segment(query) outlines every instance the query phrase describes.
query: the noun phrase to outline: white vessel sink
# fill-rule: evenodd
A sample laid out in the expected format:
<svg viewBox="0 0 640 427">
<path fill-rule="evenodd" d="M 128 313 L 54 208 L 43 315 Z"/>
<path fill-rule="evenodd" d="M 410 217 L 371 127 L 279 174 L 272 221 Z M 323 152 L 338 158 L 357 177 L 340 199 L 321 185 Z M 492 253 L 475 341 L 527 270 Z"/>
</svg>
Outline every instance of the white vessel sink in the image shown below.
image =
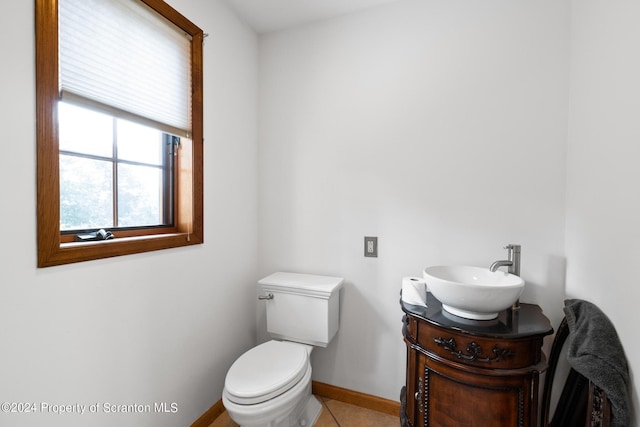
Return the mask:
<svg viewBox="0 0 640 427">
<path fill-rule="evenodd" d="M 496 318 L 501 311 L 510 307 L 520 296 L 524 288 L 524 281 L 518 276 L 499 270 L 493 273 L 487 268 L 468 266 L 435 266 L 424 269 L 424 277 L 429 291 L 441 302 L 443 307 L 447 312 L 464 318 L 478 320 L 490 320 Z"/>
</svg>

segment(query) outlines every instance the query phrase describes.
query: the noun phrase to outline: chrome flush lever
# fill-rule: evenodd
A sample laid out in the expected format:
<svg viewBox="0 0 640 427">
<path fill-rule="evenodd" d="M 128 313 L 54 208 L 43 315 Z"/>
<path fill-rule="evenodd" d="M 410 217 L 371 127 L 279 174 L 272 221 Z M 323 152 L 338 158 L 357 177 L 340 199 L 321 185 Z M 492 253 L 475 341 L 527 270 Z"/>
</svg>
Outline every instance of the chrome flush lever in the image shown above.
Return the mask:
<svg viewBox="0 0 640 427">
<path fill-rule="evenodd" d="M 274 299 L 274 295 L 271 293 L 266 294 L 268 295 L 262 295 L 257 298 L 260 300 L 270 300 Z"/>
</svg>

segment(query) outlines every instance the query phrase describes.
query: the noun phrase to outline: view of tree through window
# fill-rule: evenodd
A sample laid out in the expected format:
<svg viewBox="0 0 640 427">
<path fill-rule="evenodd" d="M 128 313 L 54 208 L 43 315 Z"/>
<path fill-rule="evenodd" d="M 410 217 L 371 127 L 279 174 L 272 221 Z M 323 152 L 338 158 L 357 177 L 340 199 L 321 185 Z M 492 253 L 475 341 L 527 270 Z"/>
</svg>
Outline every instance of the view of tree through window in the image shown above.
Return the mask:
<svg viewBox="0 0 640 427">
<path fill-rule="evenodd" d="M 60 165 L 60 231 L 85 230 L 89 229 L 170 225 L 172 221 L 173 155 L 173 137 L 151 128 L 67 103 L 59 102 Z"/>
</svg>

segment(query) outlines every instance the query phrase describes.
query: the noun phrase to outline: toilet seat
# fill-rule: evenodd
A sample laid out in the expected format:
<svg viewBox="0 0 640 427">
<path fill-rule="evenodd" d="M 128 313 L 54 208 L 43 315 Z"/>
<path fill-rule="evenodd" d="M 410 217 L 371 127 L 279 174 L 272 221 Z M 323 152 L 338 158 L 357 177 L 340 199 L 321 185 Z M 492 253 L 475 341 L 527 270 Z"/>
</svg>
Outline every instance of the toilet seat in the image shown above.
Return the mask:
<svg viewBox="0 0 640 427">
<path fill-rule="evenodd" d="M 240 405 L 250 405 L 264 402 L 286 392 L 301 380 L 310 368 L 308 352 L 306 346 L 295 343 L 278 341 L 269 341 L 251 349 L 239 357 L 230 368 L 225 379 L 226 398 Z"/>
</svg>

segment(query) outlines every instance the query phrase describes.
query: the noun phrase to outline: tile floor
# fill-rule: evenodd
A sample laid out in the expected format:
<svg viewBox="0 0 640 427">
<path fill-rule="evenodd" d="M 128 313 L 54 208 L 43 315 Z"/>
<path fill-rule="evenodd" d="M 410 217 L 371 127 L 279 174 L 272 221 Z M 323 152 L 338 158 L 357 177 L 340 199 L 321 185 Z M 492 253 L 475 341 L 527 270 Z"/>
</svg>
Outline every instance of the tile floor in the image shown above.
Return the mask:
<svg viewBox="0 0 640 427">
<path fill-rule="evenodd" d="M 399 416 L 395 416 L 363 408 L 342 402 L 326 398 L 318 397 L 323 406 L 322 411 L 314 427 L 399 427 L 400 423 Z M 231 420 L 225 411 L 208 427 L 238 427 L 238 425 Z"/>
</svg>

